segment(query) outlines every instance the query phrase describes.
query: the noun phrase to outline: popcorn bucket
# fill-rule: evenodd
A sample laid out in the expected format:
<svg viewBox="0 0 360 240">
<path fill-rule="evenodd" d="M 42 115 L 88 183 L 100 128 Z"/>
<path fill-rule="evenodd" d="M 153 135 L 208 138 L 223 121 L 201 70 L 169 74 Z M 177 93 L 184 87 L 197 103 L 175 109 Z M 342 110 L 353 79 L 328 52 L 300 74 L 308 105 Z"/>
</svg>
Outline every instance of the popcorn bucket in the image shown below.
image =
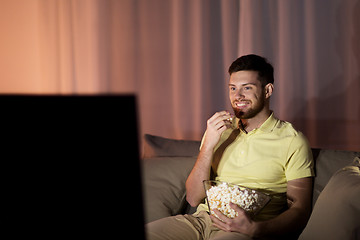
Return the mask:
<svg viewBox="0 0 360 240">
<path fill-rule="evenodd" d="M 236 204 L 251 216 L 253 216 L 260 212 L 271 199 L 269 195 L 261 192 L 237 185 L 232 184 L 230 183 L 213 180 L 204 180 L 203 182 L 206 193 L 209 210 L 211 214 L 218 218 L 218 217 L 213 210 L 216 209 L 229 218 L 235 218 L 238 214 L 235 210 L 231 208 L 229 204 L 230 202 Z"/>
</svg>

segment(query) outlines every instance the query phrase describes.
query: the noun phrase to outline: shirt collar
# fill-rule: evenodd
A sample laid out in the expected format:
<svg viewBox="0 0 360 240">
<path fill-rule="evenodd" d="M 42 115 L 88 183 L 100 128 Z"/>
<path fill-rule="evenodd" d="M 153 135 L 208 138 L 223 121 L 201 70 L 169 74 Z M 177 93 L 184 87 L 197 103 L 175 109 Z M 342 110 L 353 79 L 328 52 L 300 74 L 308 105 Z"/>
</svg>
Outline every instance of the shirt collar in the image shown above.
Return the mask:
<svg viewBox="0 0 360 240">
<path fill-rule="evenodd" d="M 271 132 L 274 128 L 278 121 L 278 119 L 276 119 L 273 112 L 271 112 L 270 116 L 268 118 L 259 128 L 262 132 Z"/>
<path fill-rule="evenodd" d="M 275 117 L 273 112 L 271 112 L 270 116 L 268 118 L 257 130 L 261 130 L 263 132 L 271 132 L 277 123 L 278 121 L 279 120 Z M 236 118 L 233 124 L 238 127 L 240 119 Z"/>
</svg>

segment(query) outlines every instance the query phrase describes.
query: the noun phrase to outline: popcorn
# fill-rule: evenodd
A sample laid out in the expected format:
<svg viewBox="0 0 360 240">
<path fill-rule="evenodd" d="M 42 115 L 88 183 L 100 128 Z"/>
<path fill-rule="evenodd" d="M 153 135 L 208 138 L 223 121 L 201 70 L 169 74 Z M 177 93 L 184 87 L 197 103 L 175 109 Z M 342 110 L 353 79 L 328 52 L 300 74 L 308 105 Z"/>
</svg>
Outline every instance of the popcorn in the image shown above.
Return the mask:
<svg viewBox="0 0 360 240">
<path fill-rule="evenodd" d="M 208 189 L 206 191 L 210 211 L 215 217 L 219 218 L 212 209 L 217 209 L 222 213 L 229 218 L 233 218 L 238 216 L 238 213 L 230 207 L 229 202 L 233 203 L 237 205 L 243 209 L 247 212 L 251 213 L 255 213 L 259 210 L 266 204 L 269 199 L 267 199 L 266 203 L 261 206 L 261 202 L 263 199 L 255 190 L 247 189 L 246 188 L 242 189 L 238 186 L 229 184 L 225 182 L 219 182 L 219 185 L 212 186 Z"/>
<path fill-rule="evenodd" d="M 225 125 L 227 128 L 231 128 L 232 127 L 233 117 L 229 117 L 229 118 L 224 120 L 225 124 Z"/>
<path fill-rule="evenodd" d="M 226 118 L 226 121 L 232 122 L 233 120 L 232 116 L 231 118 L 230 116 L 227 120 Z"/>
</svg>

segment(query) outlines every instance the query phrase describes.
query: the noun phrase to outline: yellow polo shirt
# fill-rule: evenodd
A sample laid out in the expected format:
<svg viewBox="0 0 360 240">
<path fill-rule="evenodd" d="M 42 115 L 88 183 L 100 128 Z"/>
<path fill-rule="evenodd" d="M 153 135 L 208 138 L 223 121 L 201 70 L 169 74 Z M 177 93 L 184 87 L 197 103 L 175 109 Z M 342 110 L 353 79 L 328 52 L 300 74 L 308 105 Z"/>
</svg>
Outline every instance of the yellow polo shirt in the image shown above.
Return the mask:
<svg viewBox="0 0 360 240">
<path fill-rule="evenodd" d="M 260 190 L 274 196 L 272 202 L 259 213 L 258 220 L 263 220 L 272 218 L 281 213 L 286 205 L 286 198 L 287 182 L 295 179 L 314 176 L 312 153 L 306 138 L 301 132 L 296 131 L 290 123 L 275 118 L 272 113 L 269 117 L 259 128 L 255 129 L 248 133 L 241 130 L 239 134 L 234 141 L 224 151 L 218 166 L 216 180 L 237 184 L 250 188 Z M 214 151 L 231 135 L 232 129 L 228 129 L 222 134 L 221 138 Z M 201 205 L 197 210 L 208 210 L 206 205 Z M 233 123 L 233 127 L 238 126 L 239 119 L 234 119 Z"/>
</svg>

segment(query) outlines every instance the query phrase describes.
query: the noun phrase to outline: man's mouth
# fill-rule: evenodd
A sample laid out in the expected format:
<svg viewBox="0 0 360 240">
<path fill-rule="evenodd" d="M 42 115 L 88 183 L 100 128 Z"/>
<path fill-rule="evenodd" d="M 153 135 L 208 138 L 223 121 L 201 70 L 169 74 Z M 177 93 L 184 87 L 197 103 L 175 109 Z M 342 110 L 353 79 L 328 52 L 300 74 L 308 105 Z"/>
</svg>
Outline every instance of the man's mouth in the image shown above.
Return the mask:
<svg viewBox="0 0 360 240">
<path fill-rule="evenodd" d="M 235 102 L 234 105 L 236 108 L 241 109 L 246 107 L 251 104 L 250 103 L 249 101 L 241 101 L 239 102 Z"/>
</svg>

